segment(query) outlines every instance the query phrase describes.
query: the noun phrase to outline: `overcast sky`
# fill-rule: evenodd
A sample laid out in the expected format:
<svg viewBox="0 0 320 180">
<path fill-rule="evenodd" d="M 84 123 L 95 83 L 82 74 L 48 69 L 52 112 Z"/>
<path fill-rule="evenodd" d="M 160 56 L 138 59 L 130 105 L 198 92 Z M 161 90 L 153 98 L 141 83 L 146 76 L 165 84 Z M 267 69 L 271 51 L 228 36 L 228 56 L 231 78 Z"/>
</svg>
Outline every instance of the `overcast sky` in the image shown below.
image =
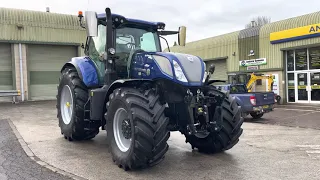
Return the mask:
<svg viewBox="0 0 320 180">
<path fill-rule="evenodd" d="M 180 25 L 185 25 L 187 28 L 187 42 L 201 39 L 226 33 L 243 29 L 246 23 L 250 22 L 253 17 L 260 16 L 266 16 L 270 17 L 272 22 L 292 17 L 319 11 L 320 5 L 320 0 L 314 0 L 309 1 L 301 0 L 270 0 L 266 1 L 250 0 L 165 0 L 9 0 L 6 1 L 2 0 L 0 7 L 17 8 L 45 11 L 46 7 L 50 7 L 50 11 L 52 12 L 76 15 L 79 10 L 93 10 L 99 12 L 104 12 L 105 7 L 111 7 L 112 12 L 132 18 L 136 18 L 153 21 L 161 21 L 166 23 L 166 30 L 177 30 Z M 170 47 L 178 36 L 168 37 Z"/>
</svg>

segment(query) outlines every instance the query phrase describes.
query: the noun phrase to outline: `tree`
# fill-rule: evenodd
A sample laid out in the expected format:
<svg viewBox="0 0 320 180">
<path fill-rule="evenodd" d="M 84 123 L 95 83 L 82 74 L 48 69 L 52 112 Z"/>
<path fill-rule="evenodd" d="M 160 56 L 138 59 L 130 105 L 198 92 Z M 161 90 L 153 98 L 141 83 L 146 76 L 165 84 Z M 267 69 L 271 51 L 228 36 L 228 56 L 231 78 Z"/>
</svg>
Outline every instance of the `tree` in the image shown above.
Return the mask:
<svg viewBox="0 0 320 180">
<path fill-rule="evenodd" d="M 245 26 L 246 30 L 247 28 L 251 28 L 257 26 L 261 26 L 267 24 L 271 22 L 271 18 L 269 17 L 263 16 L 259 16 L 254 18 L 253 18 L 250 23 L 246 24 Z"/>
</svg>

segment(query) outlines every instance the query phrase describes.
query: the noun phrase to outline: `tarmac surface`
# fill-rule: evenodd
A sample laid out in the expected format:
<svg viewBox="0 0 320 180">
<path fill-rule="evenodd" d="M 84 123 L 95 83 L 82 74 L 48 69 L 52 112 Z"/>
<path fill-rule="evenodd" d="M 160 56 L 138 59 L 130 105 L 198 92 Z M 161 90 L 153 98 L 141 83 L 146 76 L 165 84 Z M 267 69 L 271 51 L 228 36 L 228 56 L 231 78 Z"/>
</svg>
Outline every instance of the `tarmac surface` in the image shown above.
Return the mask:
<svg viewBox="0 0 320 180">
<path fill-rule="evenodd" d="M 288 110 L 294 107 L 277 107 L 274 112 L 266 114 L 262 119 L 255 121 L 247 118 L 243 126 L 244 132 L 240 138 L 240 142 L 233 148 L 223 153 L 211 155 L 200 154 L 197 150 L 192 150 L 190 144 L 185 144 L 185 138 L 178 132 L 172 132 L 169 141 L 169 150 L 164 161 L 154 167 L 138 171 L 125 171 L 115 166 L 107 149 L 106 138 L 106 131 L 100 131 L 99 135 L 92 140 L 77 142 L 67 142 L 60 133 L 56 116 L 55 102 L 46 101 L 42 102 L 33 102 L 11 105 L 0 105 L 0 117 L 10 119 L 21 136 L 26 145 L 35 157 L 51 166 L 76 177 L 95 180 L 102 179 L 197 179 L 242 179 L 246 180 L 301 179 L 319 179 L 320 175 L 320 112 L 315 108 L 297 108 L 300 110 Z M 291 127 L 282 125 L 290 125 Z"/>
<path fill-rule="evenodd" d="M 28 157 L 24 150 L 23 150 L 7 120 L 0 120 L 0 180 L 67 180 L 72 179 L 63 176 L 52 171 L 38 164 L 34 161 Z"/>
</svg>

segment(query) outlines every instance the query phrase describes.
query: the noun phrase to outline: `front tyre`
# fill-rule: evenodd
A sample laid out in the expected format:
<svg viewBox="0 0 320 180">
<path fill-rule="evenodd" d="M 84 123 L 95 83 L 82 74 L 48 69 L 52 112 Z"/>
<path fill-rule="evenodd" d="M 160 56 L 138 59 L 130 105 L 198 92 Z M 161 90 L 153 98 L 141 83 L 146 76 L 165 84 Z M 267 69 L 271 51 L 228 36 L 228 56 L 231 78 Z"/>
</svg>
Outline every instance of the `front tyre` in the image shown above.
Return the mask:
<svg viewBox="0 0 320 180">
<path fill-rule="evenodd" d="M 107 123 L 107 140 L 114 163 L 125 170 L 143 168 L 158 164 L 163 158 L 169 147 L 167 143 L 170 133 L 167 127 L 169 120 L 164 113 L 165 105 L 160 103 L 159 98 L 159 94 L 158 96 L 152 88 L 145 91 L 132 88 L 117 88 L 109 97 L 109 101 L 107 104 L 107 112 L 105 116 Z"/>
<path fill-rule="evenodd" d="M 99 132 L 99 128 L 93 128 L 95 127 L 88 128 L 87 123 L 84 116 L 84 107 L 85 103 L 88 99 L 88 90 L 79 77 L 77 72 L 75 68 L 68 67 L 63 70 L 60 78 L 60 82 L 58 88 L 57 103 L 56 108 L 57 106 L 57 116 L 59 120 L 59 126 L 64 137 L 70 141 L 73 140 L 86 140 L 94 138 Z"/>
<path fill-rule="evenodd" d="M 241 110 L 238 106 L 235 99 L 234 100 L 231 96 L 227 96 L 222 100 L 222 104 L 217 106 L 214 115 L 213 120 L 221 123 L 221 128 L 214 132 L 210 132 L 207 136 L 186 135 L 186 142 L 189 142 L 193 148 L 198 148 L 199 152 L 210 153 L 217 153 L 228 150 L 238 143 L 240 137 L 243 131 L 241 127 L 243 123 L 243 119 L 241 116 Z M 215 93 L 218 94 L 220 93 Z"/>
</svg>

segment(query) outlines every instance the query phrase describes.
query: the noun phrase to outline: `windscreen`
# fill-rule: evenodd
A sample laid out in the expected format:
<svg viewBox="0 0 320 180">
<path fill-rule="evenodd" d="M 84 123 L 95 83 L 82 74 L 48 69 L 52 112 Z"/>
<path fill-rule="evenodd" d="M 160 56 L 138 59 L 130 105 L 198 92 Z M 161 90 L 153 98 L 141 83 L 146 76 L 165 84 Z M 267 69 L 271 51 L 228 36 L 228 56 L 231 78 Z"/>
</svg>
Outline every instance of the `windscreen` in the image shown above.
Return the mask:
<svg viewBox="0 0 320 180">
<path fill-rule="evenodd" d="M 125 27 L 116 30 L 116 52 L 124 52 L 129 53 L 133 50 L 136 49 L 140 49 L 146 51 L 160 51 L 160 44 L 157 32 L 153 31 L 148 31 L 144 29 L 133 28 L 129 27 Z"/>
<path fill-rule="evenodd" d="M 243 85 L 231 85 L 230 89 L 230 93 L 234 94 L 235 93 L 243 93 L 247 92 L 245 86 Z"/>
</svg>

